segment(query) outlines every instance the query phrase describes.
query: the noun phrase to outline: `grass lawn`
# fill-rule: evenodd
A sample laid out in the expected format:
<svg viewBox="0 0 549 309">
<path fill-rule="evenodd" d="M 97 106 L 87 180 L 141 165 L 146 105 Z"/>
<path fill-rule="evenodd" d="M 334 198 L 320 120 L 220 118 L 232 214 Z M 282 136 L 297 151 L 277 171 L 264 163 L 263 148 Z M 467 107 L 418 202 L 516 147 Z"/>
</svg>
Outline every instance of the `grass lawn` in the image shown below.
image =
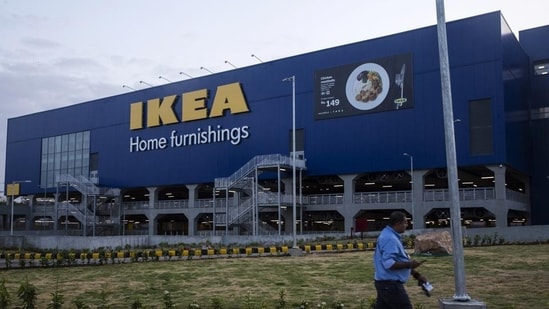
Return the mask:
<svg viewBox="0 0 549 309">
<path fill-rule="evenodd" d="M 348 308 L 367 308 L 368 301 L 375 297 L 372 260 L 373 252 L 368 251 L 341 253 L 317 253 L 300 256 L 227 258 L 134 263 L 96 266 L 33 268 L 3 270 L 0 275 L 11 297 L 13 309 L 22 303 L 17 297 L 17 290 L 26 279 L 36 287 L 38 293 L 37 308 L 46 308 L 56 290 L 63 296 L 64 302 L 63 308 L 76 308 L 72 301 L 79 299 L 93 308 L 129 308 L 138 298 L 146 308 L 164 308 L 165 291 L 170 292 L 169 297 L 175 308 L 187 308 L 194 301 L 204 308 L 278 308 L 281 290 L 285 293 L 286 308 L 299 308 L 304 300 L 313 308 L 324 301 L 329 309 L 336 302 L 342 302 Z M 470 297 L 485 302 L 488 308 L 549 308 L 549 244 L 534 245 L 508 245 L 465 248 L 466 287 Z M 406 286 L 416 308 L 438 308 L 438 298 L 451 298 L 454 293 L 453 257 L 415 257 L 427 260 L 418 270 L 429 278 L 435 289 L 432 297 L 426 297 L 412 279 Z"/>
</svg>

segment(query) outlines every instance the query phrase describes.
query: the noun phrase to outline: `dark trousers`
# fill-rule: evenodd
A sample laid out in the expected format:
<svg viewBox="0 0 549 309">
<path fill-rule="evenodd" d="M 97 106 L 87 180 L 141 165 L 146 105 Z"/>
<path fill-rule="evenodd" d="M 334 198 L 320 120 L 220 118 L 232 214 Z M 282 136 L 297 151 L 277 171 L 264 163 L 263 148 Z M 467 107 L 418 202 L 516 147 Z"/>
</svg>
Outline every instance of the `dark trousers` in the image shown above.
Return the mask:
<svg viewBox="0 0 549 309">
<path fill-rule="evenodd" d="M 413 309 L 412 305 L 403 283 L 396 281 L 375 281 L 375 285 L 377 292 L 377 297 L 375 307 L 375 309 Z"/>
</svg>

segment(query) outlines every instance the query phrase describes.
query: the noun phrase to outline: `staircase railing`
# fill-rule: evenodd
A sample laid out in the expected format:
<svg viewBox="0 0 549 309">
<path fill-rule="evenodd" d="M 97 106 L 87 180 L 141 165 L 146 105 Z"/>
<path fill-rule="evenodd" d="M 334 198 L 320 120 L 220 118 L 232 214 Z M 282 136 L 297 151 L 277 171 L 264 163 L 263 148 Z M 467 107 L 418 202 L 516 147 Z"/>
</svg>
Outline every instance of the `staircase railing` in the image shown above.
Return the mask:
<svg viewBox="0 0 549 309">
<path fill-rule="evenodd" d="M 83 194 L 88 195 L 98 195 L 100 190 L 97 186 L 85 177 L 81 175 L 77 177 L 67 174 L 61 174 L 63 175 L 58 175 L 57 180 L 58 183 L 66 183 L 68 184 Z"/>
<path fill-rule="evenodd" d="M 243 203 L 236 207 L 230 207 L 227 213 L 220 213 L 216 215 L 216 224 L 223 226 L 223 225 L 227 224 L 231 225 L 236 223 L 245 216 L 250 213 L 253 208 L 253 199 L 251 198 L 244 201 Z"/>
<path fill-rule="evenodd" d="M 252 221 L 253 210 L 261 204 L 267 204 L 272 205 L 282 203 L 282 201 L 289 201 L 293 198 L 286 195 L 280 195 L 276 193 L 268 192 L 252 187 L 257 185 L 256 173 L 253 173 L 258 169 L 269 167 L 293 167 L 301 169 L 305 169 L 305 159 L 296 159 L 278 154 L 272 154 L 268 155 L 260 155 L 255 157 L 250 160 L 230 176 L 222 178 L 216 178 L 214 184 L 217 189 L 239 188 L 252 197 L 236 207 L 232 207 L 225 213 L 220 213 L 215 215 L 216 224 L 221 225 L 230 225 Z"/>
<path fill-rule="evenodd" d="M 57 176 L 57 183 L 66 183 L 81 193 L 85 196 L 96 196 L 100 194 L 107 196 L 116 196 L 120 195 L 120 189 L 114 188 L 105 188 L 101 189 L 88 179 L 81 175 L 75 177 L 68 174 L 62 174 Z M 77 206 L 67 202 L 67 205 L 60 207 L 64 210 L 68 210 L 78 221 L 88 224 L 97 223 L 98 219 L 95 213 L 89 211 L 84 203 Z"/>
<path fill-rule="evenodd" d="M 78 220 L 83 223 L 89 224 L 94 222 L 95 220 L 93 215 L 86 215 L 84 214 L 82 209 L 80 208 L 83 206 L 76 206 L 71 203 L 65 202 L 58 205 L 61 205 L 57 207 L 57 216 L 62 215 L 64 210 L 67 214 L 74 216 L 77 220 Z"/>
<path fill-rule="evenodd" d="M 280 155 L 281 154 L 272 154 L 268 155 L 260 155 L 253 158 L 245 164 L 238 170 L 228 177 L 220 178 L 215 178 L 215 188 L 226 188 L 230 187 L 237 182 L 242 179 L 249 176 L 250 173 L 254 171 L 256 167 L 264 167 L 281 165 L 288 166 L 293 166 L 292 162 L 292 158 Z M 296 167 L 301 169 L 305 168 L 305 160 L 301 159 L 296 159 Z"/>
</svg>

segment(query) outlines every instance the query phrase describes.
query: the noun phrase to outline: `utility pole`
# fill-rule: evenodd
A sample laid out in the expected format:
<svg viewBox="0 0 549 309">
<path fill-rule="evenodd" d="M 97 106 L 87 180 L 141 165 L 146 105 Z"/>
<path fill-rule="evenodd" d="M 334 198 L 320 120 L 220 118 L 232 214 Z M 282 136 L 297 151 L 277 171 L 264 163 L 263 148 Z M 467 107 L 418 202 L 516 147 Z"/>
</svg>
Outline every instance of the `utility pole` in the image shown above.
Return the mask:
<svg viewBox="0 0 549 309">
<path fill-rule="evenodd" d="M 436 0 L 437 16 L 437 28 L 440 64 L 442 99 L 446 150 L 448 181 L 448 187 L 450 195 L 450 202 L 451 224 L 453 240 L 453 255 L 454 267 L 455 293 L 452 299 L 440 299 L 440 308 L 446 309 L 469 308 L 487 308 L 484 303 L 472 300 L 467 293 L 465 286 L 465 278 L 461 216 L 458 181 L 454 126 L 449 63 L 444 6 L 444 0 Z"/>
</svg>

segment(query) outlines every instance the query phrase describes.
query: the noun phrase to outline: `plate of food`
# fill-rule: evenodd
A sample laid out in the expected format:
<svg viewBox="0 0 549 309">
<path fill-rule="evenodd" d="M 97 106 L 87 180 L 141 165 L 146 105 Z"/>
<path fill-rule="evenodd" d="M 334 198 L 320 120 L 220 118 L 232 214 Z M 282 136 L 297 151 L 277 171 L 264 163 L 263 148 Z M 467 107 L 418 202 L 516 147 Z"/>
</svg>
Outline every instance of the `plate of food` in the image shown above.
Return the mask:
<svg viewBox="0 0 549 309">
<path fill-rule="evenodd" d="M 390 85 L 388 75 L 385 69 L 380 65 L 373 63 L 364 63 L 353 70 L 347 79 L 346 88 L 346 95 L 349 102 L 356 108 L 360 110 L 370 110 L 380 105 L 386 97 L 388 93 Z"/>
</svg>

